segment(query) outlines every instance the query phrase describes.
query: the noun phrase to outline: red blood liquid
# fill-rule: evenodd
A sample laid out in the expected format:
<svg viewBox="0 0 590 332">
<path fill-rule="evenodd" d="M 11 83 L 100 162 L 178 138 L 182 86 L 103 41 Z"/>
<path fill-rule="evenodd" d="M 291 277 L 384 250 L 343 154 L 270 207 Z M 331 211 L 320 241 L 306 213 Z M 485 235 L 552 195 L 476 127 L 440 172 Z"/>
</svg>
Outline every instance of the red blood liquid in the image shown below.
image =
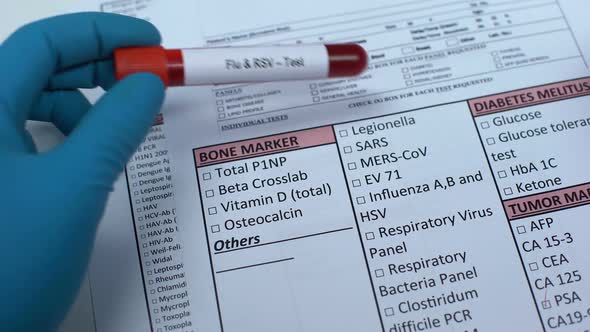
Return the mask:
<svg viewBox="0 0 590 332">
<path fill-rule="evenodd" d="M 360 74 L 367 68 L 368 62 L 368 57 L 366 51 L 360 46 L 356 44 L 327 44 L 325 46 L 328 52 L 329 60 L 329 77 L 355 76 Z"/>
</svg>

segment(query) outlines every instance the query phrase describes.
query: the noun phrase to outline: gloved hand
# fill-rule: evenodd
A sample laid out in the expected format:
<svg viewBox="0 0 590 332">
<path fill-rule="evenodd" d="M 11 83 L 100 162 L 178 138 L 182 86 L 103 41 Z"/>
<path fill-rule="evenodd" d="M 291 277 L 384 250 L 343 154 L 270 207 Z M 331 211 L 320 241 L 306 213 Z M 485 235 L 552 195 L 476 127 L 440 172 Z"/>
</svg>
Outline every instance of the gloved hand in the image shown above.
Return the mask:
<svg viewBox="0 0 590 332">
<path fill-rule="evenodd" d="M 135 74 L 116 84 L 110 56 L 114 48 L 126 46 L 155 45 L 160 43 L 159 33 L 151 24 L 138 19 L 103 13 L 83 13 L 50 18 L 24 26 L 7 39 L 0 47 L 0 181 L 3 189 L 0 195 L 0 223 L 1 227 L 0 254 L 0 331 L 49 331 L 57 327 L 75 298 L 86 270 L 97 228 L 114 182 L 120 174 L 129 158 L 145 136 L 163 102 L 164 87 L 159 78 L 151 74 Z M 27 119 L 53 122 L 68 137 L 63 144 L 46 153 L 37 153 L 30 135 L 24 128 Z M 76 88 L 98 86 L 110 89 L 93 107 Z"/>
</svg>

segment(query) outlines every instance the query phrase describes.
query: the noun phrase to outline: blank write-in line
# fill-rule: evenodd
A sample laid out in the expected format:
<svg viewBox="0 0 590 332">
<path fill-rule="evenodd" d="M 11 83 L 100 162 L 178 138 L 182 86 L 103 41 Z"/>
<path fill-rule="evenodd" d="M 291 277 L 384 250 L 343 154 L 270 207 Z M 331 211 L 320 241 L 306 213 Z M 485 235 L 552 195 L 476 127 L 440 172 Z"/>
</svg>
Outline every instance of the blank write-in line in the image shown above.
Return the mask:
<svg viewBox="0 0 590 332">
<path fill-rule="evenodd" d="M 290 258 L 281 259 L 279 260 L 271 261 L 255 264 L 229 269 L 218 271 L 215 273 L 222 273 L 239 270 L 249 268 L 266 265 L 276 263 L 283 262 L 291 260 L 294 260 L 294 257 L 290 257 Z"/>
</svg>

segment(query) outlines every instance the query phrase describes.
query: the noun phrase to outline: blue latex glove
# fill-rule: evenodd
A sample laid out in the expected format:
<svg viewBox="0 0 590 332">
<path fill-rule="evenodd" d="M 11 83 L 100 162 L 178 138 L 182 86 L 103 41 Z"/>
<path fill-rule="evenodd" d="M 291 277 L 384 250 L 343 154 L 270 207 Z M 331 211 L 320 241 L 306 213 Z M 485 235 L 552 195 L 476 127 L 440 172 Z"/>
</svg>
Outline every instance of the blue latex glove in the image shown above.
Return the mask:
<svg viewBox="0 0 590 332">
<path fill-rule="evenodd" d="M 109 193 L 129 158 L 145 136 L 162 104 L 165 89 L 159 78 L 151 74 L 135 74 L 112 86 L 115 82 L 110 56 L 115 47 L 160 44 L 159 32 L 151 24 L 138 19 L 103 13 L 83 13 L 50 18 L 24 26 L 7 39 L 0 47 L 0 181 L 3 188 L 0 196 L 2 236 L 0 244 L 0 331 L 49 331 L 57 327 L 75 298 L 87 267 L 98 223 L 103 213 Z M 63 144 L 47 153 L 38 153 L 24 125 L 27 119 L 53 122 L 68 137 Z M 98 86 L 110 89 L 93 107 L 76 88 Z"/>
</svg>

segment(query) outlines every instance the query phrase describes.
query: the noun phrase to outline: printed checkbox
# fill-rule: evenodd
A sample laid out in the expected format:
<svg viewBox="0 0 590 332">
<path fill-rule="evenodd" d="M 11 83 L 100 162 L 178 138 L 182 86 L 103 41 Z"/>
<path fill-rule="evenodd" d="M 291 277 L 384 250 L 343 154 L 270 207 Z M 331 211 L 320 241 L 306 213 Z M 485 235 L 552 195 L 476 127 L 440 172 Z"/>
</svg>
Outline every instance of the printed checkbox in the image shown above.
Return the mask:
<svg viewBox="0 0 590 332">
<path fill-rule="evenodd" d="M 313 97 L 313 102 L 319 102 L 320 101 L 320 97 Z"/>
<path fill-rule="evenodd" d="M 457 38 L 453 38 L 451 39 L 447 39 L 446 41 L 446 45 L 449 46 L 454 46 L 459 44 L 459 40 Z"/>
<path fill-rule="evenodd" d="M 356 170 L 357 168 L 356 163 L 354 162 L 350 162 L 352 163 L 348 163 L 347 166 L 349 170 Z"/>
<path fill-rule="evenodd" d="M 348 135 L 348 131 L 345 129 L 341 130 L 339 132 L 340 137 L 347 137 Z"/>
<path fill-rule="evenodd" d="M 511 187 L 508 187 L 503 189 L 505 195 L 509 196 L 513 194 L 513 191 Z"/>
<path fill-rule="evenodd" d="M 132 179 L 135 179 L 136 177 L 135 173 L 134 175 L 133 173 L 131 176 Z"/>
<path fill-rule="evenodd" d="M 136 204 L 140 204 L 141 203 L 139 199 L 136 199 L 135 202 Z"/>
<path fill-rule="evenodd" d="M 492 137 L 486 139 L 486 143 L 489 145 L 494 145 L 496 143 L 494 138 Z"/>
<path fill-rule="evenodd" d="M 352 153 L 352 147 L 350 146 L 346 146 L 343 148 L 343 152 L 346 154 Z"/>
<path fill-rule="evenodd" d="M 138 184 L 137 183 L 133 183 L 133 187 L 137 187 Z"/>
<path fill-rule="evenodd" d="M 366 203 L 365 197 L 363 196 L 358 197 L 356 198 L 357 204 L 361 205 Z"/>
<path fill-rule="evenodd" d="M 138 221 L 143 221 L 143 217 L 139 216 L 141 217 L 138 217 Z"/>
<path fill-rule="evenodd" d="M 520 234 L 525 234 L 526 232 L 526 227 L 524 226 L 517 226 L 517 233 Z"/>
<path fill-rule="evenodd" d="M 410 86 L 414 84 L 414 82 L 410 80 L 406 80 L 406 82 L 405 82 L 407 86 Z"/>
<path fill-rule="evenodd" d="M 141 236 L 142 239 L 145 239 L 146 237 L 145 233 L 144 235 L 143 233 Z"/>
<path fill-rule="evenodd" d="M 134 194 L 135 196 L 139 195 L 139 191 L 135 191 Z"/>
<path fill-rule="evenodd" d="M 389 316 L 394 316 L 394 309 L 391 307 L 387 308 L 384 309 L 385 316 L 391 317 Z"/>
<path fill-rule="evenodd" d="M 136 210 L 137 212 L 141 212 L 141 208 L 137 208 Z"/>
<path fill-rule="evenodd" d="M 220 113 L 219 115 L 218 113 L 218 118 L 219 120 L 224 119 L 226 118 L 226 114 L 222 113 Z"/>
<path fill-rule="evenodd" d="M 537 263 L 535 262 L 531 263 L 530 262 L 529 267 L 530 271 L 537 271 L 539 268 Z"/>
<path fill-rule="evenodd" d="M 152 271 L 148 271 L 147 273 L 148 275 L 152 275 L 154 273 Z"/>
<path fill-rule="evenodd" d="M 160 324 L 159 323 L 162 321 L 160 319 L 156 319 L 156 323 Z"/>
<path fill-rule="evenodd" d="M 415 48 L 413 47 L 403 47 L 402 49 L 402 53 L 405 54 L 411 54 L 415 52 Z"/>
<path fill-rule="evenodd" d="M 550 300 L 544 300 L 543 302 L 542 300 L 542 305 L 543 309 L 549 309 L 551 308 L 551 304 Z"/>
<path fill-rule="evenodd" d="M 153 299 L 152 302 L 152 304 L 157 304 L 157 300 L 155 299 Z"/>
<path fill-rule="evenodd" d="M 352 183 L 353 187 L 359 187 L 361 186 L 361 182 L 360 179 L 354 179 L 356 180 L 352 180 Z"/>
<path fill-rule="evenodd" d="M 404 79 L 409 80 L 411 79 L 411 75 L 409 74 L 405 74 L 404 77 Z"/>
<path fill-rule="evenodd" d="M 153 280 L 149 280 L 148 282 L 151 286 L 152 284 L 153 286 L 154 282 Z"/>
<path fill-rule="evenodd" d="M 155 290 L 150 290 L 150 294 L 155 294 Z"/>
<path fill-rule="evenodd" d="M 310 89 L 316 89 L 317 88 L 317 84 L 316 83 L 312 83 L 309 85 Z"/>
<path fill-rule="evenodd" d="M 504 67 L 502 64 L 497 63 L 496 66 L 496 68 L 500 69 Z"/>
<path fill-rule="evenodd" d="M 140 230 L 144 230 L 145 226 L 143 225 L 142 224 L 139 228 Z"/>
<path fill-rule="evenodd" d="M 146 262 L 146 266 L 151 266 L 151 262 L 147 261 L 149 262 Z"/>
<path fill-rule="evenodd" d="M 143 248 L 147 248 L 147 244 L 145 242 L 142 246 Z"/>
<path fill-rule="evenodd" d="M 217 100 L 216 103 L 216 105 L 223 105 L 223 100 Z"/>
<path fill-rule="evenodd" d="M 212 190 L 206 190 L 205 192 L 205 196 L 209 198 L 209 197 L 213 197 L 214 195 L 214 191 Z"/>
<path fill-rule="evenodd" d="M 148 257 L 149 255 L 148 251 L 147 253 L 146 251 L 144 254 L 144 257 Z"/>
<path fill-rule="evenodd" d="M 375 239 L 375 236 L 373 232 L 367 232 L 366 234 L 365 232 L 366 240 L 371 240 Z"/>
<path fill-rule="evenodd" d="M 383 269 L 376 269 L 375 272 L 375 276 L 378 278 L 384 277 L 385 275 L 385 273 Z"/>
<path fill-rule="evenodd" d="M 314 96 L 317 96 L 319 93 L 319 91 L 315 90 L 314 90 L 310 93 Z"/>
<path fill-rule="evenodd" d="M 402 69 L 402 73 L 408 73 L 409 72 L 409 68 L 405 67 L 403 68 Z"/>
<path fill-rule="evenodd" d="M 132 171 L 135 170 L 135 166 L 130 166 L 130 170 Z"/>
<path fill-rule="evenodd" d="M 482 129 L 486 129 L 490 128 L 490 125 L 488 121 L 483 121 L 480 125 Z"/>
<path fill-rule="evenodd" d="M 203 180 L 210 180 L 211 178 L 211 173 L 209 172 L 204 172 L 202 178 L 203 176 Z"/>
<path fill-rule="evenodd" d="M 217 111 L 220 112 L 224 112 L 225 110 L 225 108 L 221 106 L 222 107 L 217 107 Z"/>
<path fill-rule="evenodd" d="M 220 232 L 220 225 L 212 225 L 211 227 L 211 231 L 212 233 L 216 233 Z"/>
<path fill-rule="evenodd" d="M 157 313 L 155 314 L 159 313 L 159 310 L 158 309 L 154 309 L 154 313 Z"/>
<path fill-rule="evenodd" d="M 498 172 L 498 177 L 501 178 L 506 178 L 507 176 L 507 172 L 503 170 L 499 171 Z"/>
<path fill-rule="evenodd" d="M 217 214 L 217 210 L 216 207 L 212 207 L 208 208 L 208 214 L 211 215 L 215 215 Z"/>
</svg>

